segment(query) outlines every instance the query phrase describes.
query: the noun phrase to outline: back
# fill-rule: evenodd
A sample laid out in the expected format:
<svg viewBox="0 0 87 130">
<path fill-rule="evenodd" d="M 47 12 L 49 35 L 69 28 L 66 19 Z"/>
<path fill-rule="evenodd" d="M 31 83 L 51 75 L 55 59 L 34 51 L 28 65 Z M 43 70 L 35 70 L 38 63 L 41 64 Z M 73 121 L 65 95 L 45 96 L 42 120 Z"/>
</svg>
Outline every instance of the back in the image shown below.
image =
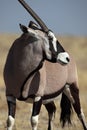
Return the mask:
<svg viewBox="0 0 87 130">
<path fill-rule="evenodd" d="M 9 51 L 6 62 L 4 70 L 4 78 L 6 86 L 6 95 L 12 94 L 13 93 L 18 97 L 20 94 L 20 90 L 26 78 L 29 74 L 30 73 L 38 66 L 41 61 L 43 57 L 41 43 L 42 42 L 40 38 L 37 43 L 37 39 L 33 38 L 30 36 L 28 36 L 30 35 L 26 33 L 21 36 L 21 37 L 14 41 L 14 44 L 13 42 L 12 46 Z"/>
</svg>

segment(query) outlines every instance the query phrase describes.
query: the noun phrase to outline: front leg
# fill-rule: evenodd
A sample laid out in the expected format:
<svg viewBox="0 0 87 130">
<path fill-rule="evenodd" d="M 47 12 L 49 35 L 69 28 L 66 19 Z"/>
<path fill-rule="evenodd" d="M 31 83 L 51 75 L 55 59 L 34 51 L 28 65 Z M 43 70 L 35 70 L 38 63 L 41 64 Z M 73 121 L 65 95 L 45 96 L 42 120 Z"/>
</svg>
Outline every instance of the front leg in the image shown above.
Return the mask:
<svg viewBox="0 0 87 130">
<path fill-rule="evenodd" d="M 53 130 L 53 121 L 55 116 L 56 108 L 54 101 L 51 102 L 47 104 L 45 104 L 45 106 L 48 112 L 49 119 L 48 126 L 48 130 Z"/>
<path fill-rule="evenodd" d="M 8 109 L 8 113 L 7 126 L 7 130 L 12 130 L 14 125 L 15 114 L 16 108 L 16 99 L 12 96 L 7 96 Z"/>
<path fill-rule="evenodd" d="M 40 96 L 36 96 L 38 97 L 35 97 L 33 105 L 33 109 L 31 119 L 32 130 L 37 130 L 38 122 L 38 118 L 40 111 L 42 103 L 42 98 Z"/>
</svg>

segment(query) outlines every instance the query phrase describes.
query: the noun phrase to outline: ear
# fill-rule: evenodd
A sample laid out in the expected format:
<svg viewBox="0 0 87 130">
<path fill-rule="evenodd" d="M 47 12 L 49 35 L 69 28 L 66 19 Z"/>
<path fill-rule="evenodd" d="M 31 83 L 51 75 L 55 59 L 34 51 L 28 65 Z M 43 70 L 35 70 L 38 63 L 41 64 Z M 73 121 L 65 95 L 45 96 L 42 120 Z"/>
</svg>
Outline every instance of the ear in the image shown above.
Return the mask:
<svg viewBox="0 0 87 130">
<path fill-rule="evenodd" d="M 21 29 L 23 33 L 29 33 L 29 35 L 38 39 L 39 37 L 38 38 L 38 33 L 33 29 L 25 26 L 21 24 L 18 25 L 20 25 L 20 29 Z"/>
<path fill-rule="evenodd" d="M 30 20 L 28 27 L 33 28 L 35 27 L 38 28 L 38 26 L 35 22 L 31 21 Z"/>
<path fill-rule="evenodd" d="M 19 24 L 20 28 L 21 29 L 23 33 L 28 33 L 28 28 L 25 26 L 21 24 Z"/>
</svg>

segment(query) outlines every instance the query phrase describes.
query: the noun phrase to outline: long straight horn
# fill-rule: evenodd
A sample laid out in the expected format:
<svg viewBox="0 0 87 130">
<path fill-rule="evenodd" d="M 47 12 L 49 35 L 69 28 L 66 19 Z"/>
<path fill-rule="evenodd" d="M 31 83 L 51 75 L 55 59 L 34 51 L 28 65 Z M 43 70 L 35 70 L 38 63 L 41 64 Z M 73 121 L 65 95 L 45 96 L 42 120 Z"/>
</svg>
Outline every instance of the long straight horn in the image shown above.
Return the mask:
<svg viewBox="0 0 87 130">
<path fill-rule="evenodd" d="M 44 32 L 48 32 L 48 30 L 49 30 L 45 24 L 40 18 L 30 7 L 24 0 L 18 0 L 23 6 L 31 15 L 37 22 L 43 30 Z"/>
</svg>

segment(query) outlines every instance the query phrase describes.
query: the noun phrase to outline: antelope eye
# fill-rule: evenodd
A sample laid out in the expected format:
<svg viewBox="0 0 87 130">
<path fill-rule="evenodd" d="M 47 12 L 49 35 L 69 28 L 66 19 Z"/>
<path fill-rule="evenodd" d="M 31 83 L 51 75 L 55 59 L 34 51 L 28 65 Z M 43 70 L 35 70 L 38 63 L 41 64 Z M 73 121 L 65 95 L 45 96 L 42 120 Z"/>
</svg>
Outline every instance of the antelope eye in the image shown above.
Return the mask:
<svg viewBox="0 0 87 130">
<path fill-rule="evenodd" d="M 49 36 L 49 40 L 53 40 L 53 37 L 51 36 Z"/>
</svg>

